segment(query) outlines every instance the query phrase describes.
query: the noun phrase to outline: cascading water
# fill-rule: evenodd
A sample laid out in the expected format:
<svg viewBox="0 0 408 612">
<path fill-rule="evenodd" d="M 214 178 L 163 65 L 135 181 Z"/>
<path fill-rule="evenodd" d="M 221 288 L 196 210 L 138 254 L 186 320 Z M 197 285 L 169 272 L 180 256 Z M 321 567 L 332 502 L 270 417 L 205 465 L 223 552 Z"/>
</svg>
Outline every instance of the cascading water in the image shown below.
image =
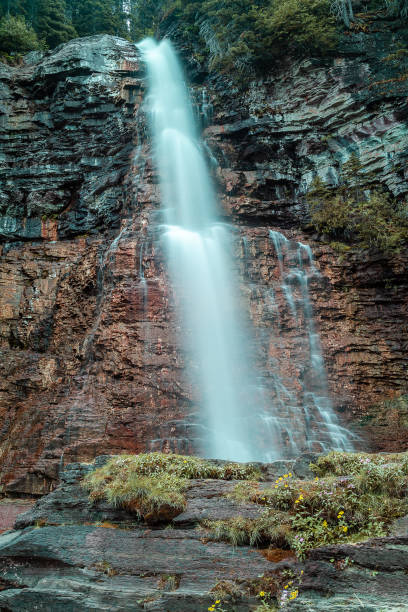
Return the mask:
<svg viewBox="0 0 408 612">
<path fill-rule="evenodd" d="M 148 38 L 139 45 L 148 67 L 150 90 L 149 100 L 156 157 L 160 173 L 162 198 L 167 223 L 164 234 L 173 285 L 180 301 L 190 345 L 196 366 L 190 373 L 199 386 L 205 413 L 203 451 L 207 456 L 245 461 L 254 460 L 258 455 L 247 432 L 248 400 L 250 382 L 244 357 L 244 332 L 239 322 L 238 305 L 232 269 L 228 254 L 230 237 L 227 227 L 216 220 L 216 202 L 201 146 L 195 128 L 192 108 L 178 61 L 169 41 L 158 44 Z"/>
<path fill-rule="evenodd" d="M 181 307 L 186 343 L 193 357 L 189 372 L 191 380 L 199 386 L 203 409 L 202 453 L 210 457 L 242 461 L 265 461 L 295 453 L 302 449 L 312 428 L 307 421 L 319 413 L 319 421 L 324 429 L 320 436 L 330 439 L 333 448 L 345 448 L 343 432 L 336 422 L 325 392 L 320 394 L 313 388 L 305 391 L 305 397 L 316 406 L 313 410 L 306 406 L 291 408 L 291 398 L 277 375 L 274 384 L 275 399 L 271 401 L 268 387 L 249 365 L 254 361 L 247 349 L 250 337 L 239 311 L 238 281 L 235 277 L 230 252 L 232 231 L 217 219 L 217 204 L 199 137 L 196 132 L 192 107 L 179 63 L 170 42 L 166 40 L 158 44 L 150 38 L 138 45 L 148 68 L 149 87 L 148 106 L 151 113 L 155 155 L 160 174 L 162 201 L 166 221 L 162 236 L 166 249 L 174 293 Z M 304 314 L 307 321 L 311 358 L 317 377 L 324 371 L 318 338 L 315 332 L 307 285 L 307 277 L 301 265 L 303 254 L 308 249 L 301 244 L 299 248 L 299 265 L 292 275 L 298 275 L 302 289 Z M 282 277 L 282 287 L 293 316 L 297 316 L 290 278 L 284 278 L 282 241 L 287 240 L 278 233 L 270 233 L 275 245 Z M 288 414 L 294 411 L 299 418 L 303 409 L 303 435 L 295 431 L 298 425 Z"/>
<path fill-rule="evenodd" d="M 269 234 L 273 244 L 278 263 L 279 275 L 276 291 L 281 293 L 296 327 L 296 337 L 299 347 L 300 358 L 296 364 L 298 370 L 304 370 L 300 395 L 296 398 L 290 388 L 296 386 L 289 381 L 285 384 L 276 370 L 274 381 L 275 403 L 278 415 L 285 414 L 284 418 L 278 416 L 279 430 L 286 431 L 288 452 L 294 454 L 302 448 L 327 450 L 352 450 L 351 433 L 340 425 L 333 409 L 329 394 L 326 374 L 319 335 L 316 331 L 309 289 L 309 280 L 319 276 L 310 246 L 297 242 L 292 242 L 279 232 L 270 230 Z M 282 333 L 278 324 L 277 336 Z M 296 354 L 292 358 L 296 363 Z"/>
</svg>

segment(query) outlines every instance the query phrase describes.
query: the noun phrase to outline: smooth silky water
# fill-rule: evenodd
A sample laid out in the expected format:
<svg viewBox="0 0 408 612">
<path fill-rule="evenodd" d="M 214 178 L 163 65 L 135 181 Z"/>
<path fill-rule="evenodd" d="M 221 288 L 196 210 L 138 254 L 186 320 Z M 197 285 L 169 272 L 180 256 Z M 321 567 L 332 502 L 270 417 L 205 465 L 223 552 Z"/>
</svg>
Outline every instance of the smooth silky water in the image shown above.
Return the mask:
<svg viewBox="0 0 408 612">
<path fill-rule="evenodd" d="M 192 359 L 187 369 L 191 380 L 199 388 L 203 437 L 201 453 L 209 457 L 241 461 L 267 461 L 298 452 L 313 442 L 308 440 L 307 425 L 303 434 L 303 444 L 299 444 L 292 430 L 295 424 L 280 415 L 287 412 L 291 397 L 279 380 L 275 380 L 275 388 L 281 387 L 280 400 L 274 402 L 255 370 L 254 359 L 247 348 L 254 343 L 246 324 L 231 254 L 232 230 L 217 218 L 218 203 L 214 193 L 201 141 L 195 123 L 193 109 L 179 62 L 170 42 L 165 40 L 159 44 L 150 38 L 138 45 L 148 69 L 149 92 L 146 103 L 151 119 L 155 159 L 160 175 L 162 206 L 165 218 L 163 236 L 174 293 L 179 303 L 186 348 L 191 351 Z M 308 401 L 314 405 L 314 417 L 318 413 L 332 448 L 347 447 L 345 431 L 338 426 L 329 403 L 311 390 Z M 304 289 L 303 307 L 310 310 L 307 317 L 311 356 L 315 368 L 324 369 L 314 327 L 306 285 Z M 286 238 L 271 233 L 283 278 L 283 243 Z M 286 279 L 282 285 L 292 312 L 296 317 L 296 306 Z M 303 423 L 308 406 L 290 408 Z"/>
</svg>

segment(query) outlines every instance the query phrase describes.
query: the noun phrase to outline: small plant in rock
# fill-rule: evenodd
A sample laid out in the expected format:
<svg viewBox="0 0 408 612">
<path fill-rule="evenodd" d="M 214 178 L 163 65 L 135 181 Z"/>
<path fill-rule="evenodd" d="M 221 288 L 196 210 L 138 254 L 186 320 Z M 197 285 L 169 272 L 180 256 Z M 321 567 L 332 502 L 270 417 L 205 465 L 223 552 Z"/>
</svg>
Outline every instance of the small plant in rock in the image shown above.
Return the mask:
<svg viewBox="0 0 408 612">
<path fill-rule="evenodd" d="M 234 546 L 244 545 L 248 544 L 251 545 L 272 544 L 280 548 L 288 548 L 290 527 L 288 514 L 266 510 L 261 516 L 255 519 L 248 519 L 241 517 L 224 520 L 214 521 L 207 520 L 202 522 L 203 527 L 207 528 L 212 534 L 215 539 L 229 542 Z"/>
<path fill-rule="evenodd" d="M 166 574 L 161 576 L 158 582 L 158 587 L 163 590 L 166 591 L 174 591 L 178 589 L 180 583 L 180 579 L 179 576 L 175 575 L 166 575 Z"/>
<path fill-rule="evenodd" d="M 372 185 L 374 177 L 366 173 L 356 153 L 352 153 L 349 159 L 342 167 L 340 184 L 335 188 L 329 189 L 319 177 L 315 178 L 306 197 L 310 208 L 312 224 L 317 230 L 330 239 L 352 242 L 358 242 L 361 247 L 368 248 L 374 247 L 386 254 L 395 252 L 399 252 L 408 239 L 408 221 L 406 213 L 406 204 L 394 200 L 389 194 Z"/>
<path fill-rule="evenodd" d="M 208 612 L 227 612 L 222 606 L 221 600 L 219 599 L 217 599 L 213 604 L 208 607 Z"/>
<path fill-rule="evenodd" d="M 297 495 L 297 486 L 291 481 L 293 473 L 289 472 L 276 479 L 274 486 L 270 489 L 263 490 L 259 497 L 259 500 L 264 500 L 268 505 L 281 510 L 287 510 L 292 507 Z"/>
<path fill-rule="evenodd" d="M 309 516 L 306 514 L 298 514 L 292 517 L 292 533 L 291 548 L 296 551 L 298 557 L 302 559 L 306 556 L 306 552 L 310 549 L 335 542 L 345 537 L 348 532 L 348 526 L 343 517 L 345 512 L 341 511 L 337 516 L 338 520 L 337 524 L 329 524 L 327 520 L 323 518 L 322 511 L 313 516 Z"/>
<path fill-rule="evenodd" d="M 368 463 L 356 477 L 355 480 L 358 491 L 362 493 L 370 493 L 385 494 L 392 497 L 402 497 L 406 494 L 408 485 L 408 477 L 400 467 L 394 464 L 388 464 L 384 465 Z"/>
<path fill-rule="evenodd" d="M 224 580 L 219 582 L 211 589 L 211 593 L 216 601 L 218 600 L 224 602 L 229 601 L 233 602 L 242 598 L 243 592 L 241 587 L 237 583 L 233 581 Z"/>
<path fill-rule="evenodd" d="M 257 501 L 260 494 L 259 483 L 252 481 L 244 481 L 237 484 L 231 491 L 226 494 L 226 497 L 235 501 L 239 503 L 244 503 Z"/>
<path fill-rule="evenodd" d="M 260 599 L 260 602 L 255 611 L 256 612 L 275 612 L 277 609 L 277 607 L 271 603 L 271 597 L 270 593 L 264 591 L 260 591 L 258 594 L 258 598 Z"/>
<path fill-rule="evenodd" d="M 102 573 L 110 577 L 114 576 L 118 574 L 117 570 L 115 570 L 108 561 L 104 560 L 94 564 L 92 567 L 97 571 Z"/>
</svg>

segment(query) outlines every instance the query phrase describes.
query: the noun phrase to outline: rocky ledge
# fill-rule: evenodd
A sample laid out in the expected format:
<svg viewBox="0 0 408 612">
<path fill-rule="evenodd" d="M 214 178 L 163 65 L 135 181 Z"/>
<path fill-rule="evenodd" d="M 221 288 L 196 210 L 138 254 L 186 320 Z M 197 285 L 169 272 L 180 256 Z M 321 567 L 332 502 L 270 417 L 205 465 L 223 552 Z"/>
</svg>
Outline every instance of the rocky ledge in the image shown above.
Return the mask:
<svg viewBox="0 0 408 612">
<path fill-rule="evenodd" d="M 289 550 L 260 546 L 234 546 L 226 541 L 218 541 L 212 532 L 203 526 L 203 520 L 256 519 L 265 509 L 254 501 L 233 499 L 229 494 L 238 484 L 234 480 L 192 479 L 186 494 L 186 508 L 174 520 L 153 526 L 138 521 L 135 514 L 102 501 L 91 504 L 80 480 L 107 460 L 102 456 L 94 464 L 70 464 L 65 470 L 59 487 L 17 518 L 14 529 L 0 536 L 0 610 L 17 612 L 31 610 L 75 612 L 96 610 L 123 611 L 153 610 L 164 612 L 204 611 L 210 608 L 227 612 L 246 612 L 250 610 L 274 610 L 283 606 L 295 611 L 334 611 L 399 612 L 407 610 L 408 572 L 408 517 L 400 518 L 391 525 L 387 536 L 356 542 L 346 541 L 311 549 L 302 562 Z M 262 491 L 273 488 L 285 469 L 300 483 L 311 476 L 308 466 L 309 456 L 295 462 L 279 462 L 260 466 L 263 480 L 259 485 Z"/>
</svg>

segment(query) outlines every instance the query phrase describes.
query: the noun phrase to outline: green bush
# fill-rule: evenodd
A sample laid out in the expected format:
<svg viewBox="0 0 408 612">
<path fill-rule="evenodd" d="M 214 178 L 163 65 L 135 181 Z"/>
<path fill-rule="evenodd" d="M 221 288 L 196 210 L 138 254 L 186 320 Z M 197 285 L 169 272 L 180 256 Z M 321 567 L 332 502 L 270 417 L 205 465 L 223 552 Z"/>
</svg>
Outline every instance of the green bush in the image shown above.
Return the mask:
<svg viewBox="0 0 408 612">
<path fill-rule="evenodd" d="M 326 455 L 320 456 L 315 463 L 310 464 L 312 471 L 318 476 L 347 476 L 360 474 L 363 469 L 369 465 L 383 465 L 397 462 L 397 465 L 402 466 L 408 461 L 408 453 L 394 454 L 349 453 L 338 451 L 332 451 Z"/>
<path fill-rule="evenodd" d="M 401 497 L 405 494 L 408 483 L 408 478 L 401 467 L 394 464 L 385 465 L 367 464 L 361 471 L 355 480 L 358 491 L 362 493 L 370 493 L 385 494 L 392 497 Z"/>
<path fill-rule="evenodd" d="M 161 13 L 166 16 L 162 21 L 161 30 L 174 32 L 176 38 L 180 38 L 183 45 L 187 43 L 198 60 L 206 63 L 210 71 L 222 71 L 236 78 L 253 77 L 255 72 L 261 72 L 274 67 L 277 59 L 281 59 L 285 55 L 299 57 L 306 57 L 326 54 L 336 48 L 339 35 L 332 17 L 328 0 L 231 0 L 227 3 L 223 0 L 176 0 L 165 3 Z"/>
<path fill-rule="evenodd" d="M 26 23 L 23 17 L 16 17 L 9 15 L 7 15 L 0 20 L 0 52 L 8 53 L 12 52 L 21 53 L 26 53 L 32 50 L 37 50 L 43 47 L 42 46 L 33 28 Z"/>
</svg>

